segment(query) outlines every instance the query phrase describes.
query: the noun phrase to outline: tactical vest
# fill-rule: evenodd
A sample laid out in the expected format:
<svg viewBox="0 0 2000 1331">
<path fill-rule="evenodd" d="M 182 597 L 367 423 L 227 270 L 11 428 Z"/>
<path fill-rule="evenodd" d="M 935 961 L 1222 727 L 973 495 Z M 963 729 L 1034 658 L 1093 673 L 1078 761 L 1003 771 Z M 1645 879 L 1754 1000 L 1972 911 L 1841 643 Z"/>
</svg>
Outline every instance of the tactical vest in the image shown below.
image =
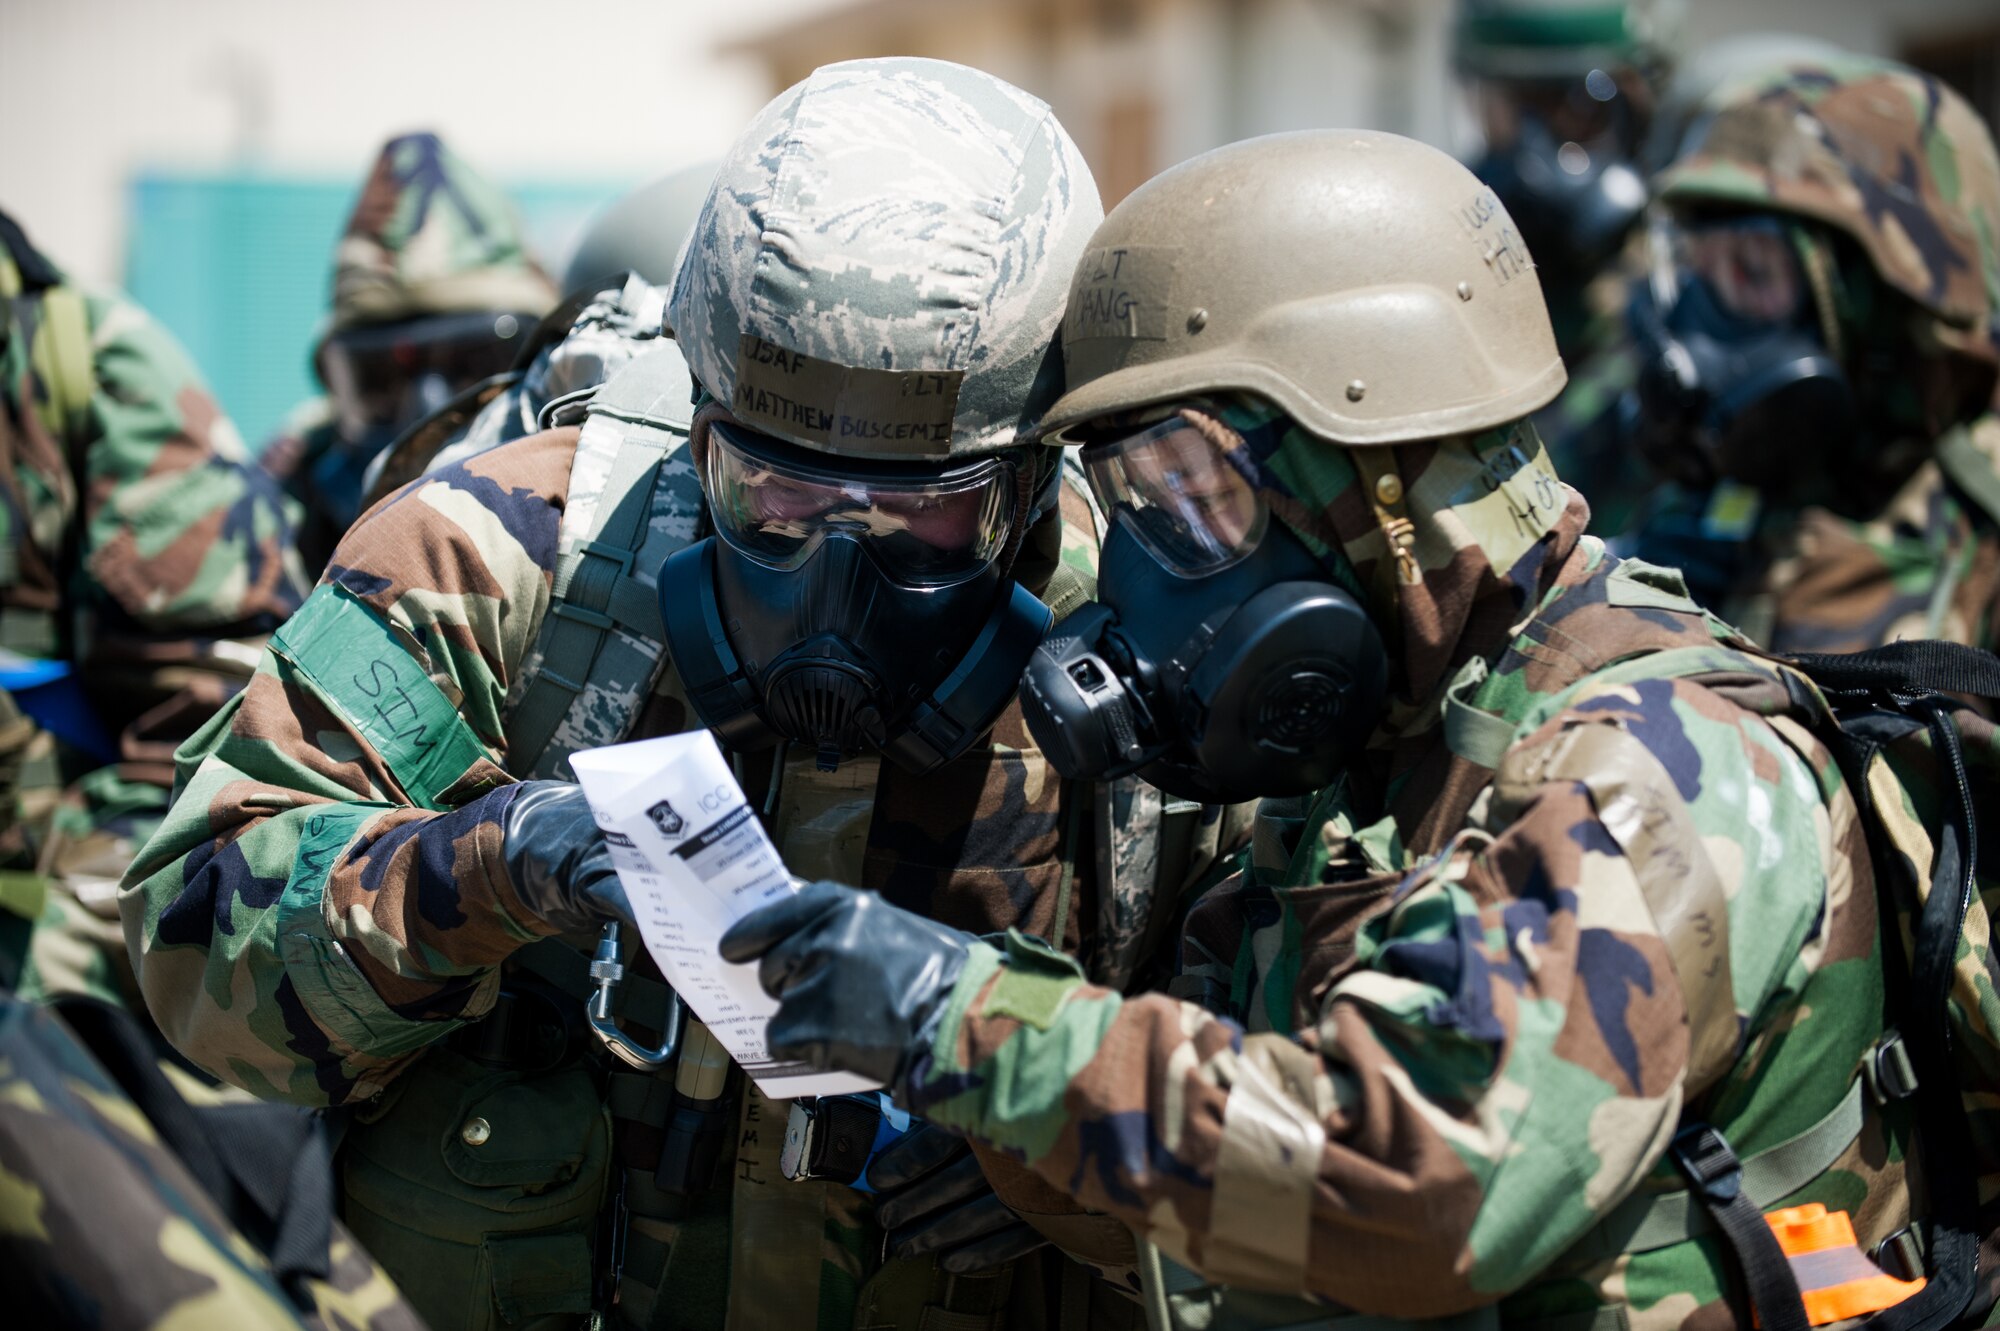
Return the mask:
<svg viewBox="0 0 2000 1331">
<path fill-rule="evenodd" d="M 494 1014 L 417 1062 L 357 1124 L 343 1152 L 347 1218 L 435 1325 L 443 1328 L 557 1324 L 594 1306 L 578 1270 L 596 1263 L 599 1308 L 615 1290 L 621 1314 L 640 1324 L 921 1328 L 925 1331 L 984 1331 L 1008 1326 L 1010 1301 L 1069 1309 L 1101 1326 L 1138 1318 L 1135 1306 L 1090 1314 L 1097 1280 L 1081 1266 L 1032 1258 L 990 1275 L 949 1277 L 930 1260 L 884 1262 L 872 1275 L 863 1197 L 840 1184 L 785 1182 L 777 1172 L 786 1112 L 742 1081 L 699 1022 L 688 1021 L 677 1062 L 657 1071 L 604 1060 L 603 1090 L 574 1070 L 522 1070 L 551 1012 L 540 991 L 579 1016 L 591 986 L 585 955 L 554 939 L 517 953 L 511 988 Z M 561 526 L 551 603 L 502 713 L 512 773 L 523 778 L 573 779 L 567 759 L 577 750 L 695 725 L 666 652 L 654 577 L 668 555 L 701 536 L 703 496 L 686 448 L 693 388 L 676 350 L 666 343 L 624 367 L 589 400 L 561 404 L 558 426 L 583 416 Z M 767 789 L 752 789 L 793 872 L 860 882 L 878 797 L 879 759 L 861 758 L 827 775 L 805 754 L 776 761 Z M 1095 928 L 1118 926 L 1111 964 L 1129 966 L 1146 932 L 1140 908 L 1161 880 L 1179 888 L 1186 857 L 1202 837 L 1199 805 L 1170 810 L 1157 792 L 1132 780 L 1090 806 L 1099 872 L 1125 888 L 1103 893 Z M 671 1171 L 700 1171 L 677 1154 L 675 1130 L 726 1112 L 728 1136 L 715 1186 L 681 1191 L 660 1186 Z M 617 997 L 617 1020 L 652 1034 L 664 1029 L 672 991 L 628 968 Z M 1045 594 L 1061 615 L 1090 597 L 1091 586 L 1065 566 Z M 665 1146 L 657 1168 L 606 1147 L 605 1119 L 619 1121 L 618 1140 Z M 1067 916 L 1080 815 L 1066 829 L 1056 919 Z M 504 1162 L 485 1149 L 504 1137 L 542 1146 Z M 431 1211 L 430 1235 L 410 1228 L 412 1210 Z M 1163 849 L 1162 815 L 1179 830 Z M 496 1294 L 464 1301 L 467 1284 Z M 1031 751 L 1003 761 L 1040 764 Z"/>
<path fill-rule="evenodd" d="M 1520 1292 L 1453 1318 L 1403 1319 L 1341 1312 L 1303 1299 L 1231 1287 L 1206 1279 L 1147 1242 L 1141 1243 L 1140 1274 L 1150 1327 L 1157 1331 L 1573 1331 L 1624 1331 L 1631 1315 L 1620 1305 L 1549 1314 L 1540 1290 L 1603 1272 L 1605 1263 L 1682 1248 L 1696 1268 L 1726 1269 L 1735 1241 L 1729 1226 L 1784 1205 L 1818 1202 L 1859 1212 L 1852 1193 L 1855 1176 L 1880 1175 L 1879 1160 L 1907 1142 L 1916 1079 L 1899 1033 L 1879 1021 L 1854 1040 L 1859 1054 L 1851 1081 L 1786 1138 L 1738 1157 L 1728 1144 L 1735 1122 L 1689 1123 L 1654 1175 Z M 1476 657 L 1447 688 L 1442 705 L 1442 738 L 1452 757 L 1437 811 L 1412 833 L 1411 864 L 1437 848 L 1423 843 L 1464 825 L 1476 807 L 1513 797 L 1493 784 L 1504 754 L 1585 684 L 1681 677 L 1726 680 L 1763 667 L 1756 659 L 1722 648 L 1687 648 L 1687 638 L 1661 623 L 1704 618 L 1675 572 L 1626 559 L 1570 591 L 1529 625 L 1491 669 Z M 1923 1273 L 1923 1251 L 1900 1170 L 1889 1170 L 1883 1197 L 1870 1193 L 1867 1207 L 1874 1261 L 1900 1277 Z M 1631 755 L 1554 742 L 1543 774 L 1591 784 Z M 1672 1158 L 1683 1145 L 1709 1178 L 1735 1185 L 1734 1217 L 1722 1215 L 1714 1198 L 1674 1174 Z M 1527 700 L 1496 686 L 1528 658 L 1560 668 L 1549 695 Z M 1567 615 L 1598 604 L 1636 611 L 1613 628 L 1565 634 L 1558 627 Z M 1176 994 L 1214 1006 L 1231 984 L 1198 970 L 1175 983 Z M 1813 743 L 1808 717 L 1768 716 L 1782 740 L 1802 755 Z M 1235 1014 L 1267 1028 L 1311 1022 L 1311 1014 L 1273 1012 L 1274 1004 Z M 1693 829 L 1635 824 L 1634 838 L 1694 836 Z M 1727 918 L 1719 884 L 1684 883 L 1675 892 L 1715 892 L 1710 914 Z M 1308 837 L 1329 817 L 1331 797 L 1324 797 L 1302 826 Z M 1639 859 L 1650 847 L 1634 842 L 1625 853 Z M 1210 956 L 1201 946 L 1183 946 L 1188 957 Z"/>
</svg>

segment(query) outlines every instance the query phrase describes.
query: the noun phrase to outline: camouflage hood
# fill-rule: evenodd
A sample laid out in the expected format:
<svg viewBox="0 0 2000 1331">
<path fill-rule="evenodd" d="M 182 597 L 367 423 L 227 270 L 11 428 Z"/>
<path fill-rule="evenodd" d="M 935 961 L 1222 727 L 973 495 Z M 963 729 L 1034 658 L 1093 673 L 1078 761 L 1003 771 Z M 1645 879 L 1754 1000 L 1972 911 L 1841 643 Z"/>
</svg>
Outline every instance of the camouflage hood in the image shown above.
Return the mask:
<svg viewBox="0 0 2000 1331">
<path fill-rule="evenodd" d="M 434 133 L 414 133 L 393 138 L 382 147 L 335 251 L 331 330 L 428 314 L 476 310 L 519 312 L 541 317 L 558 299 L 552 283 L 526 253 L 514 213 L 502 193 L 449 150 Z"/>
<path fill-rule="evenodd" d="M 1941 347 L 1990 363 L 2000 363 L 2000 166 L 1991 135 L 1963 98 L 1932 77 L 1890 62 L 1862 57 L 1833 57 L 1762 72 L 1720 87 L 1689 132 L 1690 150 L 1656 182 L 1659 196 L 1671 205 L 1717 205 L 1796 215 L 1828 225 L 1856 241 L 1882 280 L 1925 312 L 1928 337 Z"/>
<path fill-rule="evenodd" d="M 1589 513 L 1581 497 L 1560 482 L 1533 427 L 1524 420 L 1478 433 L 1391 447 L 1348 449 L 1311 436 L 1270 403 L 1233 395 L 1182 410 L 1262 493 L 1273 513 L 1320 555 L 1334 578 L 1361 596 L 1381 630 L 1390 656 L 1392 701 L 1384 737 L 1405 738 L 1426 728 L 1439 691 L 1468 658 L 1491 658 L 1503 650 L 1575 546 Z"/>
</svg>

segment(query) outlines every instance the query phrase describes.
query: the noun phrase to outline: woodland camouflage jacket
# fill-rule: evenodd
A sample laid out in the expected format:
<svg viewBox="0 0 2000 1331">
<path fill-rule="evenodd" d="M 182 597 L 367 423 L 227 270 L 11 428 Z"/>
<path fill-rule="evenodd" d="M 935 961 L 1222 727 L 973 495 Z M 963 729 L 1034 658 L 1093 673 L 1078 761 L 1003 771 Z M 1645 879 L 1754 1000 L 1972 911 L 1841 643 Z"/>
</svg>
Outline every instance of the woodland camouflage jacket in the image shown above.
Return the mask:
<svg viewBox="0 0 2000 1331">
<path fill-rule="evenodd" d="M 1415 580 L 1402 580 L 1403 732 L 1305 811 L 1266 803 L 1250 867 L 1199 901 L 1184 926 L 1175 993 L 1121 999 L 1027 939 L 976 946 L 933 1044 L 912 1073 L 912 1107 L 1024 1162 L 1053 1185 L 1126 1221 L 1209 1279 L 1400 1318 L 1436 1317 L 1500 1302 L 1504 1322 L 1624 1307 L 1633 1327 L 1731 1326 L 1748 1319 L 1724 1302 L 1726 1262 L 1712 1235 L 1627 1255 L 1607 1218 L 1637 1190 L 1679 1186 L 1663 1154 L 1678 1124 L 1705 1117 L 1746 1156 L 1792 1137 L 1841 1102 L 1884 1021 L 1873 878 L 1855 806 L 1825 748 L 1786 716 L 1786 691 L 1722 623 L 1692 607 L 1670 574 L 1606 555 L 1575 495 L 1525 556 L 1495 564 L 1508 518 L 1536 518 L 1546 466 L 1530 435 L 1500 433 L 1463 450 L 1395 449 L 1405 487 L 1437 510 L 1418 519 Z M 1899 1130 L 1873 1120 L 1804 1197 L 1854 1211 L 1866 1247 L 1905 1222 Z M 1339 539 L 1368 585 L 1384 549 L 1348 490 L 1279 485 L 1265 467 L 1275 513 Z M 1245 427 L 1253 465 L 1273 461 L 1268 431 Z"/>
</svg>

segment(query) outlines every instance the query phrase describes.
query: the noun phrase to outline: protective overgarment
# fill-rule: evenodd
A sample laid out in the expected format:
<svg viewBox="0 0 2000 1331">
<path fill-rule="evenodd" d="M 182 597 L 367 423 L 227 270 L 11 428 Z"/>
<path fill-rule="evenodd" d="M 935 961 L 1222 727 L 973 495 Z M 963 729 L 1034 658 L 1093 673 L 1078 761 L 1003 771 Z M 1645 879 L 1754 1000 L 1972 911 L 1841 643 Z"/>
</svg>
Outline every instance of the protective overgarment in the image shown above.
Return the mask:
<svg viewBox="0 0 2000 1331">
<path fill-rule="evenodd" d="M 1857 797 L 1822 738 L 1800 721 L 1790 678 L 1691 600 L 1672 572 L 1609 556 L 1524 423 L 1382 444 L 1334 437 L 1287 402 L 1243 382 L 1219 393 L 1195 348 L 1183 397 L 1221 398 L 1209 444 L 1263 494 L 1273 520 L 1350 566 L 1388 652 L 1389 701 L 1367 750 L 1340 779 L 1305 801 L 1265 801 L 1244 872 L 1199 897 L 1163 949 L 1177 959 L 1168 991 L 1117 997 L 1029 938 L 970 943 L 935 1032 L 908 1050 L 907 1107 L 1026 1163 L 1048 1183 L 1128 1221 L 1164 1256 L 1142 1258 L 1157 1325 L 1491 1325 L 1665 1328 L 1752 1321 L 1738 1273 L 1750 1272 L 1764 1327 L 1805 1325 L 1800 1275 L 1759 1213 L 1782 1202 L 1850 1211 L 1856 1239 L 1841 1255 L 1878 1272 L 1913 1219 L 1908 1088 L 1887 1074 L 1892 993 L 1883 973 L 1875 878 Z M 1069 364 L 1072 392 L 1050 414 L 1098 432 L 1146 400 L 1170 400 L 1174 355 L 1128 323 L 1124 341 Z M 1178 191 L 1213 200 L 1218 234 L 1261 199 L 1235 182 L 1252 144 L 1190 161 L 1125 200 L 1103 225 L 1114 236 L 1176 225 Z M 795 969 L 858 979 L 872 959 L 829 939 L 799 943 Z M 1190 250 L 1170 289 L 1197 290 L 1206 264 L 1227 275 L 1242 258 L 1223 244 Z M 1362 197 L 1399 166 L 1359 154 L 1342 175 Z M 1330 211 L 1294 239 L 1326 255 L 1345 218 Z M 1405 190 L 1403 208 L 1419 218 L 1453 198 Z M 1437 281 L 1422 254 L 1400 260 L 1409 287 Z M 1291 400 L 1327 401 L 1324 369 Z"/>
<path fill-rule="evenodd" d="M 845 1186 L 780 1180 L 784 1109 L 753 1091 L 696 1022 L 687 1022 L 673 1068 L 642 1071 L 602 1060 L 580 1017 L 595 938 L 544 941 L 570 912 L 544 917 L 507 867 L 509 806 L 567 775 L 567 755 L 580 748 L 696 727 L 659 618 L 658 579 L 668 559 L 712 530 L 689 437 L 691 384 L 674 346 L 654 342 L 573 410 L 578 421 L 448 460 L 379 502 L 343 543 L 334 571 L 229 714 L 186 751 L 187 793 L 123 898 L 148 995 L 190 1057 L 265 1094 L 310 1103 L 367 1104 L 343 1148 L 344 1208 L 390 1257 L 410 1297 L 437 1325 L 516 1325 L 538 1317 L 694 1327 L 912 1326 L 947 1313 L 964 1325 L 1031 1326 L 1068 1290 L 1094 1318 L 1117 1327 L 1118 1294 L 1050 1251 L 972 1277 L 883 1256 L 869 1198 Z M 742 755 L 738 775 L 795 873 L 840 876 L 943 923 L 986 933 L 1017 925 L 1092 958 L 1093 972 L 1124 983 L 1154 883 L 1198 874 L 1230 825 L 1219 810 L 1149 806 L 1133 783 L 1100 793 L 1057 780 L 1010 707 L 977 743 L 921 778 L 866 755 L 825 774 L 795 747 Z M 782 97 L 736 149 L 732 209 L 812 200 L 788 222 L 830 264 L 852 207 L 935 209 L 956 171 L 1015 179 L 992 156 L 1021 153 L 1062 207 L 1027 192 L 1003 242 L 1039 253 L 1042 225 L 1090 205 L 1088 179 L 1045 106 L 977 72 L 920 60 L 829 68 Z M 1054 602 L 1080 601 L 1094 572 L 1095 525 L 1083 487 L 1065 480 L 1056 512 L 1016 536 L 1015 578 Z M 637 1039 L 660 1032 L 672 997 L 629 936 L 612 1017 Z M 1011 346 L 1025 267 L 1006 249 L 988 331 Z M 816 335 L 854 334 L 923 323 L 857 305 L 851 321 L 820 315 Z M 956 262 L 964 253 L 904 236 L 898 263 Z M 715 355 L 701 320 L 675 322 L 689 365 Z M 813 180 L 776 176 L 770 136 L 800 140 L 786 160 Z M 1062 272 L 1040 336 L 1053 339 Z M 1144 892 L 1108 890 L 1136 867 Z"/>
<path fill-rule="evenodd" d="M 1907 636 L 1940 636 L 1991 646 L 2000 607 L 1989 569 L 2000 542 L 2000 484 L 1990 446 L 1996 366 L 1993 313 L 2000 305 L 2000 163 L 1989 132 L 1961 96 L 1929 76 L 1883 60 L 1837 55 L 1789 59 L 1720 84 L 1690 118 L 1681 157 L 1658 178 L 1666 216 L 1652 283 L 1634 313 L 1655 351 L 1639 386 L 1646 411 L 1635 437 L 1683 490 L 1666 496 L 1630 546 L 1648 559 L 1686 556 L 1729 576 L 1709 592 L 1716 606 L 1760 640 L 1781 650 L 1856 650 Z"/>
</svg>

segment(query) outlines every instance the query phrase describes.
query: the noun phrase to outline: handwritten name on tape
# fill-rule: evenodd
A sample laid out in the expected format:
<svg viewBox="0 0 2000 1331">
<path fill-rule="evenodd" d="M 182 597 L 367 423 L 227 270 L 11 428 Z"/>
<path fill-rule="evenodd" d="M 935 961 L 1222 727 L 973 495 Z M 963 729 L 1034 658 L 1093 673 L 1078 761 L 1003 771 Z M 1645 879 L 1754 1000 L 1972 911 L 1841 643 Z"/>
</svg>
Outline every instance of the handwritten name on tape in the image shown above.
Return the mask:
<svg viewBox="0 0 2000 1331">
<path fill-rule="evenodd" d="M 918 457 L 938 457 L 948 454 L 963 370 L 905 371 L 847 367 L 797 352 L 745 333 L 739 343 L 736 384 L 729 409 L 740 421 L 838 453 L 878 455 L 886 452 Z"/>
<path fill-rule="evenodd" d="M 1080 263 L 1065 315 L 1063 334 L 1066 344 L 1095 339 L 1164 340 L 1174 304 L 1174 280 L 1180 256 L 1179 247 L 1130 246 L 1087 250 Z"/>
</svg>

